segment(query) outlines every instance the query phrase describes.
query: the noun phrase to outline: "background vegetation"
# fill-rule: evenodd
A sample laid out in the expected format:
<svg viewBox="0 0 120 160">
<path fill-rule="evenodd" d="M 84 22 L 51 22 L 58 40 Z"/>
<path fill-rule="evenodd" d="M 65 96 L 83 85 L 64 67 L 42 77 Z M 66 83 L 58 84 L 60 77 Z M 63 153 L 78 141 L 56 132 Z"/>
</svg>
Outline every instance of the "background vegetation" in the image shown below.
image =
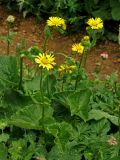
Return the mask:
<svg viewBox="0 0 120 160">
<path fill-rule="evenodd" d="M 105 30 L 106 36 L 107 38 L 111 40 L 117 41 L 118 27 L 118 26 L 120 19 L 120 11 L 119 13 L 120 7 L 120 0 L 104 0 L 104 2 L 99 0 L 1 0 L 0 2 L 4 3 L 10 9 L 14 9 L 19 11 L 22 12 L 24 17 L 31 14 L 35 15 L 38 21 L 42 20 L 43 19 L 48 18 L 48 16 L 58 16 L 62 17 L 66 19 L 69 26 L 69 31 L 70 33 L 75 31 L 75 32 L 83 25 L 86 20 L 87 19 L 92 16 L 95 17 L 99 16 L 100 17 L 105 21 L 105 25 L 106 31 Z"/>
</svg>

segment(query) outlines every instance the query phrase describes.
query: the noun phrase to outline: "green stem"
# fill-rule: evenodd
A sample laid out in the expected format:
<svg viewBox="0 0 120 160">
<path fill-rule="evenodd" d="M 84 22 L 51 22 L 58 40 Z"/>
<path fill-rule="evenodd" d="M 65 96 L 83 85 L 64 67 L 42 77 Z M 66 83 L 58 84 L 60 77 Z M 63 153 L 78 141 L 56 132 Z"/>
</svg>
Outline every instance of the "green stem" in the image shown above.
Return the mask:
<svg viewBox="0 0 120 160">
<path fill-rule="evenodd" d="M 7 36 L 7 55 L 9 55 L 10 49 L 10 47 L 9 37 L 10 33 L 10 26 L 8 24 L 8 29 L 7 33 L 8 31 Z"/>
<path fill-rule="evenodd" d="M 61 91 L 63 91 L 64 85 L 64 77 L 63 77 L 61 85 Z"/>
<path fill-rule="evenodd" d="M 49 74 L 47 77 L 47 90 L 48 98 L 50 96 L 49 87 Z"/>
<path fill-rule="evenodd" d="M 42 127 L 44 132 L 44 111 L 45 113 L 44 108 L 44 102 L 43 98 L 42 85 L 42 78 L 43 74 L 42 71 L 43 71 L 41 67 L 40 74 L 40 95 L 41 93 L 40 97 L 41 95 L 42 108 Z"/>
<path fill-rule="evenodd" d="M 40 90 L 42 96 L 42 67 L 40 70 Z"/>
<path fill-rule="evenodd" d="M 23 57 L 20 57 L 20 76 L 19 89 L 21 90 L 22 89 L 22 85 L 23 75 Z"/>
<path fill-rule="evenodd" d="M 85 55 L 84 64 L 84 68 L 86 65 L 87 58 L 88 56 L 89 50 L 87 50 Z"/>
<path fill-rule="evenodd" d="M 80 60 L 78 68 L 78 72 L 75 83 L 75 90 L 76 90 L 79 78 L 79 73 L 81 66 L 83 58 L 84 53 L 83 53 Z"/>
<path fill-rule="evenodd" d="M 47 48 L 47 44 L 48 38 L 45 37 L 45 39 L 43 45 L 43 52 L 45 53 Z"/>
</svg>

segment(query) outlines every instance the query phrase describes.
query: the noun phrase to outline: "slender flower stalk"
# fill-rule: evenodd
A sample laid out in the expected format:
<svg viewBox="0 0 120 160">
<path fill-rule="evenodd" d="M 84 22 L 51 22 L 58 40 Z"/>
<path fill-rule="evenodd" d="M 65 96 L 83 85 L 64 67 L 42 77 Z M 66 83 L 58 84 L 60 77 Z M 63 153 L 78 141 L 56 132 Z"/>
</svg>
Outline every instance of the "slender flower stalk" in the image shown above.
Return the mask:
<svg viewBox="0 0 120 160">
<path fill-rule="evenodd" d="M 7 27 L 7 55 L 9 55 L 10 49 L 10 44 L 9 40 L 10 32 L 10 24 L 8 24 Z"/>
<path fill-rule="evenodd" d="M 56 63 L 53 61 L 55 61 L 55 57 L 53 55 L 45 53 L 40 53 L 39 56 L 36 56 L 35 61 L 39 66 L 40 68 L 40 94 L 42 105 L 42 118 L 43 132 L 44 130 L 44 113 L 45 115 L 44 111 L 45 113 L 44 108 L 44 97 L 42 87 L 42 83 L 43 73 L 43 69 L 47 69 L 49 72 L 50 69 L 54 69 L 53 68 Z"/>
<path fill-rule="evenodd" d="M 19 88 L 21 91 L 22 87 L 23 75 L 23 56 L 21 56 L 20 59 L 20 75 Z"/>
<path fill-rule="evenodd" d="M 84 68 L 86 65 L 88 54 L 90 50 L 91 49 L 87 49 L 85 53 L 84 62 Z"/>
<path fill-rule="evenodd" d="M 44 69 L 40 68 L 40 90 L 42 96 L 42 70 Z"/>
<path fill-rule="evenodd" d="M 40 71 L 40 92 L 41 102 L 43 102 L 43 97 L 42 84 L 43 72 L 43 68 L 41 66 Z M 44 130 L 44 102 L 42 105 L 42 122 L 43 132 Z"/>
<path fill-rule="evenodd" d="M 84 54 L 82 54 L 80 60 L 78 68 L 78 72 L 75 83 L 75 90 L 76 90 L 79 78 L 79 73 L 83 59 Z"/>
<path fill-rule="evenodd" d="M 47 45 L 48 39 L 46 36 L 43 44 L 43 52 L 45 53 L 47 49 Z"/>
<path fill-rule="evenodd" d="M 9 55 L 10 49 L 10 39 L 9 41 L 10 33 L 10 29 L 14 22 L 15 21 L 15 17 L 11 15 L 9 15 L 6 20 L 7 24 L 7 55 Z"/>
</svg>

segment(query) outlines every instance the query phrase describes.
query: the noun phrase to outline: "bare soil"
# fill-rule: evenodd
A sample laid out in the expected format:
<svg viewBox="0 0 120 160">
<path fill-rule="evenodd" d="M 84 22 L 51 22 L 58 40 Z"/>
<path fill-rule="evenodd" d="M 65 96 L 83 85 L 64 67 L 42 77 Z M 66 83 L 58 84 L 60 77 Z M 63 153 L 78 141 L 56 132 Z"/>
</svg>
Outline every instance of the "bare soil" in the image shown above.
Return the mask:
<svg viewBox="0 0 120 160">
<path fill-rule="evenodd" d="M 24 19 L 21 14 L 10 11 L 9 11 L 4 7 L 0 4 L 0 35 L 6 35 L 7 31 L 6 24 L 6 19 L 8 15 L 14 15 L 16 18 L 15 24 L 13 28 L 13 31 L 17 32 L 17 34 L 14 40 L 14 42 L 10 49 L 11 54 L 14 54 L 16 50 L 16 45 L 20 42 L 21 38 L 26 40 L 26 49 L 27 49 L 32 46 L 36 46 L 41 47 L 44 39 L 44 30 L 45 22 L 36 23 L 36 21 L 34 17 L 28 17 Z M 113 42 L 107 41 L 103 41 L 105 42 L 99 42 L 94 49 L 92 49 L 88 56 L 86 68 L 86 71 L 90 78 L 93 78 L 93 72 L 96 66 L 96 63 L 100 63 L 100 67 L 101 69 L 100 74 L 100 78 L 103 79 L 108 75 L 109 75 L 114 72 L 117 72 L 119 80 L 120 80 L 120 48 L 118 44 Z M 57 33 L 58 34 L 55 34 L 53 38 L 49 40 L 48 44 L 48 48 L 49 50 L 54 52 L 57 56 L 57 62 L 62 64 L 63 58 L 62 56 L 58 56 L 58 53 L 70 54 L 71 52 L 71 48 L 72 44 L 76 42 L 80 42 L 82 36 L 84 35 L 81 33 L 79 33 L 67 36 L 64 36 Z M 6 50 L 6 46 L 5 42 L 1 41 L 0 42 L 0 54 L 5 54 Z M 100 56 L 101 52 L 102 54 L 103 52 L 107 52 L 109 56 L 110 57 L 106 60 L 102 60 Z"/>
</svg>

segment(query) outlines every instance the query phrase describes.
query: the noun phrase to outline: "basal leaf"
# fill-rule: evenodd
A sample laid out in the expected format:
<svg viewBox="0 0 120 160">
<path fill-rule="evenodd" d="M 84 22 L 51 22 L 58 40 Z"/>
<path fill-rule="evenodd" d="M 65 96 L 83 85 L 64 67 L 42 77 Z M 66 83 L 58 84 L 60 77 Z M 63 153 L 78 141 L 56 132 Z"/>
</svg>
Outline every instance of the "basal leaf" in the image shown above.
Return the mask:
<svg viewBox="0 0 120 160">
<path fill-rule="evenodd" d="M 70 102 L 70 107 L 72 116 L 73 115 L 77 115 L 83 119 L 85 121 L 87 120 L 88 116 L 88 106 L 91 94 L 90 90 L 82 90 L 78 92 L 73 93 L 75 94 L 69 96 Z"/>
<path fill-rule="evenodd" d="M 50 125 L 49 124 L 54 122 L 54 118 L 52 117 L 53 111 L 53 110 L 50 105 L 46 104 L 48 105 L 42 104 L 32 104 L 34 105 L 30 105 L 23 108 L 16 112 L 11 118 L 9 122 L 9 124 L 15 125 L 15 126 L 27 129 L 33 129 L 40 130 L 42 127 L 44 122 L 44 126 Z M 43 123 L 42 114 L 42 110 L 44 106 L 44 121 Z"/>
<path fill-rule="evenodd" d="M 43 104 L 36 104 L 38 105 L 35 104 L 27 106 L 26 107 L 20 110 L 13 115 L 10 120 L 9 123 L 18 127 L 24 128 L 27 129 L 33 129 L 40 130 L 42 127 L 43 122 L 44 124 L 44 125 L 48 125 L 49 123 L 53 123 L 54 120 L 52 116 L 53 110 L 50 106 L 44 106 L 44 122 L 42 120 L 42 112 Z"/>
<path fill-rule="evenodd" d="M 42 86 L 44 94 L 47 96 L 52 96 L 56 89 L 55 90 L 56 81 L 56 77 L 53 75 L 48 75 L 44 78 L 43 82 L 43 86 Z"/>
<path fill-rule="evenodd" d="M 16 86 L 19 80 L 18 71 L 17 62 L 16 57 L 12 56 L 7 56 L 3 55 L 5 56 L 0 56 L 0 83 L 3 85 L 8 86 L 6 85 L 11 86 Z"/>
<path fill-rule="evenodd" d="M 60 149 L 57 145 L 54 146 L 50 152 L 48 156 L 48 160 L 81 160 L 81 156 L 79 152 L 75 150 L 73 146 L 71 146 L 71 144 L 72 142 L 68 143 L 66 143 L 66 146 L 64 150 L 62 152 Z"/>
<path fill-rule="evenodd" d="M 78 117 L 82 118 L 85 122 L 88 118 L 88 106 L 91 94 L 91 91 L 89 90 L 82 90 L 78 92 L 72 91 L 67 91 L 58 93 L 53 96 L 55 96 L 55 100 L 57 101 L 66 107 L 70 109 L 72 117 L 74 115 L 80 116 Z"/>
<path fill-rule="evenodd" d="M 31 80 L 25 81 L 24 84 L 24 88 L 26 92 L 29 91 L 35 91 L 40 90 L 40 77 L 38 76 L 36 77 L 35 77 Z"/>
<path fill-rule="evenodd" d="M 16 113 L 16 114 L 12 116 L 10 121 L 9 123 L 18 127 L 24 128 L 27 129 L 40 129 L 40 126 L 39 121 L 42 117 L 42 110 L 40 106 L 36 105 L 29 105 L 31 106 L 26 106 L 26 107 L 22 109 L 17 112 Z"/>
<path fill-rule="evenodd" d="M 103 118 L 109 119 L 113 124 L 118 125 L 118 117 L 111 115 L 106 112 L 99 110 L 92 109 L 89 113 L 89 120 L 92 119 L 99 120 Z"/>
</svg>

